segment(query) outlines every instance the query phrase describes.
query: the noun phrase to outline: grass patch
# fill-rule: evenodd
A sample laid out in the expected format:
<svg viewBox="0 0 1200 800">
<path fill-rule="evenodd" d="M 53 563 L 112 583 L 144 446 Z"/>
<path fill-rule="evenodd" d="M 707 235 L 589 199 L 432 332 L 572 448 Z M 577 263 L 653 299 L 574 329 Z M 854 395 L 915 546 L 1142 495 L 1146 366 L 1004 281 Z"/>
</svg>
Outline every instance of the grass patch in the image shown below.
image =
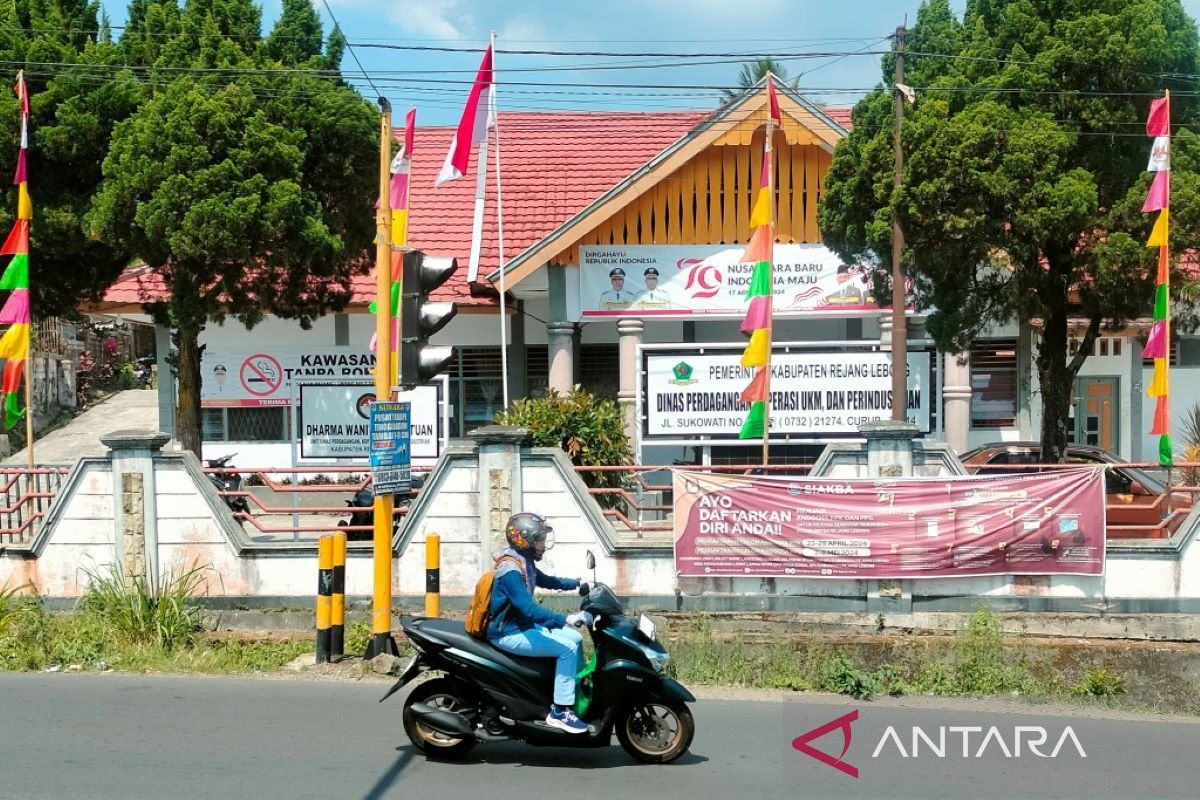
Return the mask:
<svg viewBox="0 0 1200 800">
<path fill-rule="evenodd" d="M 1067 696 L 1060 678 L 1031 659 L 1024 649 L 1005 642 L 998 618 L 985 608 L 972 616 L 967 627 L 950 643 L 908 643 L 884 659 L 870 658 L 852 644 L 837 645 L 818 637 L 780 643 L 756 644 L 739 635 L 722 637 L 715 635 L 708 620 L 703 617 L 670 635 L 671 673 L 683 682 L 803 691 L 828 691 L 865 699 L 881 694 L 924 694 L 954 696 L 973 696 L 1017 693 L 1035 696 Z"/>
<path fill-rule="evenodd" d="M 108 670 L 229 674 L 274 671 L 312 649 L 311 637 L 298 638 L 259 637 L 250 639 L 217 638 L 202 631 L 200 607 L 194 602 L 204 589 L 207 567 L 196 566 L 167 573 L 159 589 L 153 590 L 141 579 L 127 579 L 116 567 L 103 574 L 89 573 L 89 588 L 72 612 L 49 613 L 36 595 L 17 595 L 15 590 L 0 591 L 0 670 L 42 670 L 56 667 L 100 671 Z"/>
</svg>

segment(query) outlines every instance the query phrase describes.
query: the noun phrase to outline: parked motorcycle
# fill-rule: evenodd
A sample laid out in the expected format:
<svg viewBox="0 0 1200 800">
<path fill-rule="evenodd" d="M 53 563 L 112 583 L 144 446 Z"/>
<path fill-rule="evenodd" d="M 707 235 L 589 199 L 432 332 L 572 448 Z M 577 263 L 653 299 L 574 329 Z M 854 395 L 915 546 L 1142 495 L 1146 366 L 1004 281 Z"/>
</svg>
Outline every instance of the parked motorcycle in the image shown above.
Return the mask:
<svg viewBox="0 0 1200 800">
<path fill-rule="evenodd" d="M 150 388 L 153 378 L 153 367 L 156 362 L 156 358 L 152 356 L 148 356 L 137 359 L 133 365 L 133 373 L 136 386 L 141 389 L 145 389 Z"/>
<path fill-rule="evenodd" d="M 587 733 L 569 733 L 545 724 L 552 694 L 555 659 L 514 656 L 466 633 L 463 622 L 437 618 L 407 617 L 402 620 L 403 631 L 418 652 L 380 703 L 425 672 L 438 674 L 416 685 L 403 704 L 403 724 L 411 743 L 430 758 L 460 757 L 481 742 L 518 740 L 537 745 L 576 747 L 609 747 L 614 731 L 621 746 L 639 762 L 660 764 L 672 762 L 688 751 L 694 734 L 694 719 L 686 704 L 696 700 L 686 688 L 663 672 L 670 656 L 657 638 L 654 624 L 643 615 L 638 619 L 627 615 L 611 588 L 601 583 L 580 586 L 581 609 L 593 615 L 590 631 L 596 651 L 581 674 L 575 713 L 589 726 Z M 587 552 L 588 568 L 594 570 L 594 555 Z"/>
<path fill-rule="evenodd" d="M 364 487 L 356 492 L 351 499 L 345 501 L 347 506 L 352 510 L 349 520 L 338 521 L 338 527 L 357 526 L 374 526 L 374 496 L 370 488 Z M 393 495 L 393 505 L 394 509 L 409 507 L 413 501 L 422 484 L 422 479 L 416 474 L 411 474 L 410 489 L 407 493 Z M 373 530 L 347 531 L 347 541 L 369 541 L 373 539 Z M 392 530 L 394 535 L 399 526 L 399 518 L 393 518 Z"/>
<path fill-rule="evenodd" d="M 242 490 L 244 479 L 239 473 L 227 472 L 223 473 L 208 473 L 208 477 L 218 492 L 238 492 Z M 223 498 L 231 511 L 236 514 L 240 513 L 249 516 L 250 510 L 247 499 L 240 495 L 224 495 Z M 213 469 L 224 469 L 230 467 L 230 462 L 237 453 L 232 453 L 218 459 L 205 460 L 206 467 Z"/>
</svg>

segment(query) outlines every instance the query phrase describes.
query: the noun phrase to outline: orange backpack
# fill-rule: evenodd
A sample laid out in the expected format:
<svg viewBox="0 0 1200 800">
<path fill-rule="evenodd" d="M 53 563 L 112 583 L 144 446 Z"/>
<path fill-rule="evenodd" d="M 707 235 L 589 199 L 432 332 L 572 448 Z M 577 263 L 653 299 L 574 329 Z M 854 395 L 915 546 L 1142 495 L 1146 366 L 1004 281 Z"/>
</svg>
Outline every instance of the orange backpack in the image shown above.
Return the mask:
<svg viewBox="0 0 1200 800">
<path fill-rule="evenodd" d="M 482 575 L 476 585 L 472 599 L 467 611 L 465 623 L 466 632 L 477 638 L 486 639 L 488 626 L 491 621 L 490 616 L 490 607 L 496 570 L 504 561 L 510 561 L 516 564 L 524 578 L 524 564 L 521 559 L 508 555 L 499 559 L 493 568 Z"/>
</svg>

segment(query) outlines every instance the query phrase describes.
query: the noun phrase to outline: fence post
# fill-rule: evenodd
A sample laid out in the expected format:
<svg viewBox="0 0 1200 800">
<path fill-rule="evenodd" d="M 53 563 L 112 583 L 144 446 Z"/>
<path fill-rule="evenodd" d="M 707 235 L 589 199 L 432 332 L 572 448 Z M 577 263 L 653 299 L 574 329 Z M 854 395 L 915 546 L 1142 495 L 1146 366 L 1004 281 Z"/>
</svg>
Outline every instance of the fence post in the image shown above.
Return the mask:
<svg viewBox="0 0 1200 800">
<path fill-rule="evenodd" d="M 426 582 L 425 617 L 436 617 L 440 615 L 440 534 L 430 533 L 426 537 Z"/>
<path fill-rule="evenodd" d="M 336 661 L 344 656 L 345 605 L 345 578 L 346 544 L 347 538 L 345 532 L 336 532 L 332 537 L 331 642 L 331 657 Z"/>
<path fill-rule="evenodd" d="M 316 663 L 327 663 L 330 659 L 331 635 L 331 604 L 333 561 L 333 544 L 332 535 L 320 536 L 318 547 L 318 592 L 316 606 L 317 639 L 316 644 Z"/>
</svg>

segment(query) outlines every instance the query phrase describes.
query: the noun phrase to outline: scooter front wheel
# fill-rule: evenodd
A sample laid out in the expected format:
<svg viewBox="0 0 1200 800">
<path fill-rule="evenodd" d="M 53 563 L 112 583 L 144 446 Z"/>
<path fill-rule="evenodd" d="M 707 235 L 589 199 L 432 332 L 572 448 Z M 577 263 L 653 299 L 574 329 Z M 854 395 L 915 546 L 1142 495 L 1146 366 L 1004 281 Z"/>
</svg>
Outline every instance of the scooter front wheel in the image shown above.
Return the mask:
<svg viewBox="0 0 1200 800">
<path fill-rule="evenodd" d="M 463 712 L 469 705 L 461 696 L 461 689 L 453 682 L 445 678 L 436 678 L 417 685 L 405 700 L 403 711 L 403 723 L 405 731 L 413 745 L 428 757 L 449 759 L 462 756 L 474 747 L 477 742 L 474 738 L 456 738 L 434 731 L 420 724 L 411 710 L 413 703 L 423 703 L 443 711 Z"/>
<path fill-rule="evenodd" d="M 685 704 L 671 702 L 665 703 L 654 702 L 627 707 L 617 719 L 616 732 L 621 746 L 634 758 L 644 763 L 664 764 L 672 762 L 688 751 L 695 732 L 694 718 Z"/>
</svg>

